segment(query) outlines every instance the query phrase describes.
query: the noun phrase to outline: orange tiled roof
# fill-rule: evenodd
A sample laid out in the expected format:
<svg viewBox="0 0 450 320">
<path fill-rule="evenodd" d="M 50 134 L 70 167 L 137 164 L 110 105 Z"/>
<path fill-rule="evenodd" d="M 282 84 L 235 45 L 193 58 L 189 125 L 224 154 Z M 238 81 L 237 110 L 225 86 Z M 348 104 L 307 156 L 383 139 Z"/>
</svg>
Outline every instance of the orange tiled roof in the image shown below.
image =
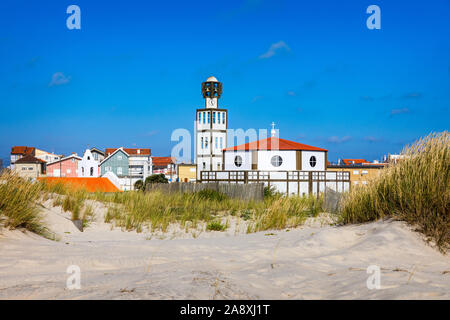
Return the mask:
<svg viewBox="0 0 450 320">
<path fill-rule="evenodd" d="M 353 164 L 359 164 L 366 163 L 368 162 L 364 159 L 343 159 L 341 160 L 345 163 L 344 164 L 348 165 Z"/>
<path fill-rule="evenodd" d="M 11 148 L 11 154 L 29 155 L 30 155 L 34 154 L 35 150 L 35 148 L 33 147 L 19 146 L 15 146 Z"/>
<path fill-rule="evenodd" d="M 152 157 L 152 164 L 155 166 L 166 166 L 170 164 L 175 164 L 175 158 L 171 157 Z"/>
<path fill-rule="evenodd" d="M 15 162 L 16 164 L 25 163 L 46 163 L 46 162 L 31 155 L 26 155 Z"/>
<path fill-rule="evenodd" d="M 328 150 L 320 148 L 299 143 L 275 137 L 264 139 L 236 146 L 223 149 L 225 151 L 229 151 L 246 150 L 244 151 L 253 150 L 296 150 L 319 151 L 328 151 Z"/>
<path fill-rule="evenodd" d="M 101 177 L 95 178 L 71 177 L 47 177 L 43 178 L 39 178 L 37 179 L 46 183 L 52 184 L 61 183 L 74 189 L 84 189 L 89 192 L 122 192 L 107 178 Z"/>
<path fill-rule="evenodd" d="M 147 148 L 123 148 L 124 151 L 130 155 L 150 155 L 151 153 L 151 149 Z M 115 151 L 120 148 L 106 148 L 105 153 L 106 156 L 108 156 L 115 152 Z M 138 153 L 138 150 L 140 150 L 140 153 Z"/>
</svg>

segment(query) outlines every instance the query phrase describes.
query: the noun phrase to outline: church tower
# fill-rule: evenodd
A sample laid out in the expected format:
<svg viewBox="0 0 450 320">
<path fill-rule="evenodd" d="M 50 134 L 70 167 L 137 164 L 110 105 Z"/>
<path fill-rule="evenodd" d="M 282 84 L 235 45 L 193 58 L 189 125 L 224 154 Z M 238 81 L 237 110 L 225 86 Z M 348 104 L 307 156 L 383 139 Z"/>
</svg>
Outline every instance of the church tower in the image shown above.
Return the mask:
<svg viewBox="0 0 450 320">
<path fill-rule="evenodd" d="M 196 114 L 196 153 L 197 175 L 197 179 L 200 179 L 200 171 L 219 171 L 223 169 L 222 149 L 227 148 L 227 110 L 218 107 L 219 102 L 222 92 L 222 83 L 218 81 L 215 77 L 211 76 L 206 81 L 202 83 L 201 88 L 202 95 L 205 100 L 205 108 L 197 109 Z"/>
</svg>

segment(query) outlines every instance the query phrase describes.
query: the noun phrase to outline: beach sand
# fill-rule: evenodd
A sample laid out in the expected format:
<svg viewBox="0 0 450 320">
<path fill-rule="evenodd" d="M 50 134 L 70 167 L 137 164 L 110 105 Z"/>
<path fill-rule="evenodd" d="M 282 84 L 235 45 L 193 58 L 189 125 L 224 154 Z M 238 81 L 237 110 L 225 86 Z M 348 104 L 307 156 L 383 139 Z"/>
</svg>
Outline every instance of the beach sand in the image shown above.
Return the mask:
<svg viewBox="0 0 450 320">
<path fill-rule="evenodd" d="M 52 241 L 24 231 L 0 229 L 0 299 L 450 299 L 450 258 L 426 243 L 420 234 L 415 232 L 403 222 L 388 221 L 346 226 L 330 226 L 312 219 L 303 227 L 287 230 L 268 231 L 249 234 L 239 232 L 233 227 L 225 232 L 202 232 L 197 234 L 181 230 L 165 235 L 122 231 L 102 222 L 105 209 L 100 206 L 96 207 L 96 220 L 81 233 L 60 208 L 53 208 L 49 205 L 42 209 L 50 229 L 58 233 L 59 241 Z M 70 275 L 66 271 L 69 265 L 78 265 L 81 271 L 81 289 L 68 290 L 65 284 Z M 368 289 L 366 283 L 369 276 L 366 269 L 371 265 L 379 266 L 381 271 L 380 289 Z"/>
</svg>

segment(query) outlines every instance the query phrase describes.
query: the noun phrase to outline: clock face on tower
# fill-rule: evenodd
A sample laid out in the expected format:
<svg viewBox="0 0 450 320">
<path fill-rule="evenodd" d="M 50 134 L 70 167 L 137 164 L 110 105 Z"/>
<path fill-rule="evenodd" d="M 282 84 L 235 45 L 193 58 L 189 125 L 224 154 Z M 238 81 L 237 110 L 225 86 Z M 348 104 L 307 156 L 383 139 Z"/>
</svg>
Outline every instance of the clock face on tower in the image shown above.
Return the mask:
<svg viewBox="0 0 450 320">
<path fill-rule="evenodd" d="M 214 99 L 210 99 L 209 104 L 212 106 L 216 105 L 215 104 L 215 100 Z"/>
</svg>

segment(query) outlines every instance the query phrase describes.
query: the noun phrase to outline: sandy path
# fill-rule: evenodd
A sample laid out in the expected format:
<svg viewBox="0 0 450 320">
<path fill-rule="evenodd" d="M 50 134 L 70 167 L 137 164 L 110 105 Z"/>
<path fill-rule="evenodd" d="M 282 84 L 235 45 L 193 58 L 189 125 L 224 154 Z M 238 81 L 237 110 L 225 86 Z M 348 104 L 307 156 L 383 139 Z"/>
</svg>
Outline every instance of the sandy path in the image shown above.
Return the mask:
<svg viewBox="0 0 450 320">
<path fill-rule="evenodd" d="M 356 226 L 334 227 L 329 226 L 319 227 L 309 226 L 287 231 L 276 231 L 237 235 L 217 232 L 210 233 L 196 239 L 149 240 L 149 235 L 110 229 L 109 225 L 96 223 L 81 233 L 61 216 L 52 216 L 52 221 L 60 227 L 62 237 L 61 241 L 51 241 L 17 231 L 3 231 L 0 241 L 0 299 L 26 298 L 30 299 L 252 299 L 450 299 L 450 259 L 424 243 L 418 234 L 413 232 L 402 222 L 379 222 Z M 70 265 L 78 265 L 81 269 L 81 290 L 66 290 L 66 268 Z M 370 265 L 378 265 L 381 269 L 381 290 L 368 290 L 366 284 L 368 276 L 365 269 Z"/>
</svg>

